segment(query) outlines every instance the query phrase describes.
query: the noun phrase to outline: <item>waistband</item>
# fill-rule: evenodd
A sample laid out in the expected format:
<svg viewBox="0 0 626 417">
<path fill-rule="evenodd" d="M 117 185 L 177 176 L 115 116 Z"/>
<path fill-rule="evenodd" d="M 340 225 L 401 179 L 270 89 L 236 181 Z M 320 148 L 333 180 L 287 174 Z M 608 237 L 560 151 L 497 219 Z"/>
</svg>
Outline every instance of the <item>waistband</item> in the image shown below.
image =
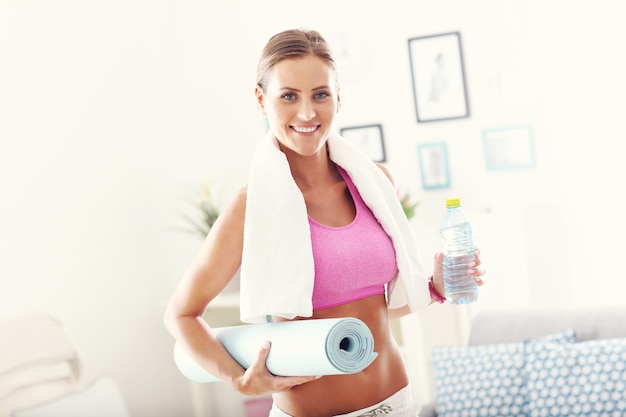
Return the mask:
<svg viewBox="0 0 626 417">
<path fill-rule="evenodd" d="M 386 399 L 380 402 L 368 407 L 348 413 L 332 416 L 335 417 L 418 417 L 421 408 L 412 398 L 410 385 L 401 389 Z M 269 417 L 293 417 L 281 410 L 273 403 Z"/>
</svg>

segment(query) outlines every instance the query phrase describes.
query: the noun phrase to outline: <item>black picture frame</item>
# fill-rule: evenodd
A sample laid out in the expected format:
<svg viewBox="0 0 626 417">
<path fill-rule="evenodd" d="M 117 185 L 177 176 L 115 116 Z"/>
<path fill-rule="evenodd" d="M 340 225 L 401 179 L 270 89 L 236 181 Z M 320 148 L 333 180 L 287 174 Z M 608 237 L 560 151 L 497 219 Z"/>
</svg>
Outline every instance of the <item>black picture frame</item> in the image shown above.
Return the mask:
<svg viewBox="0 0 626 417">
<path fill-rule="evenodd" d="M 418 123 L 449 120 L 469 117 L 469 105 L 468 101 L 460 32 L 445 33 L 411 38 L 408 41 L 415 110 Z"/>
<path fill-rule="evenodd" d="M 374 162 L 386 162 L 386 153 L 383 134 L 383 129 L 381 124 L 371 124 L 365 125 L 340 128 L 340 135 L 354 144 L 360 149 Z"/>
</svg>

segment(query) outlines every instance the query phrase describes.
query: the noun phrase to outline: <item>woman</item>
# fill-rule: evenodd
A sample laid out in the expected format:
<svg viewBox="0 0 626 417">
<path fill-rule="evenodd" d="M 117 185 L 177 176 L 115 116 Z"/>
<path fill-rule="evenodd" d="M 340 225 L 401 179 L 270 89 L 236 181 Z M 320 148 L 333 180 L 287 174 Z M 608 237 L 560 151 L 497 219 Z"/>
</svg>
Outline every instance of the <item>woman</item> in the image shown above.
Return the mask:
<svg viewBox="0 0 626 417">
<path fill-rule="evenodd" d="M 257 260 L 258 268 L 247 267 L 257 251 L 273 250 L 274 244 L 252 247 L 254 223 L 263 224 L 290 215 L 292 210 L 283 210 L 287 214 L 265 213 L 259 216 L 256 210 L 262 210 L 252 197 L 254 189 L 259 188 L 257 175 L 264 176 L 264 171 L 279 172 L 279 168 L 259 157 L 261 167 L 218 218 L 195 260 L 190 266 L 170 301 L 165 318 L 167 329 L 201 366 L 238 392 L 249 395 L 273 393 L 274 404 L 270 415 L 302 417 L 352 415 L 417 416 L 419 409 L 411 398 L 407 373 L 400 351 L 390 332 L 390 320 L 433 301 L 442 301 L 442 254 L 435 255 L 434 275 L 429 285 L 415 259 L 417 251 L 408 233 L 408 222 L 377 218 L 365 202 L 365 190 L 376 189 L 371 195 L 395 193 L 391 177 L 384 167 L 367 161 L 367 167 L 372 166 L 371 178 L 382 177 L 385 183 L 364 184 L 359 178 L 358 190 L 346 169 L 338 163 L 343 143 L 331 131 L 341 102 L 334 61 L 323 38 L 315 31 L 287 30 L 272 37 L 264 49 L 258 68 L 256 92 L 257 106 L 269 121 L 268 143 L 287 162 L 283 177 L 294 183 L 308 220 L 306 237 L 313 260 L 312 292 L 289 314 L 279 313 L 280 298 L 261 307 L 243 295 L 269 287 L 267 297 L 290 298 L 285 291 L 307 286 L 285 280 L 284 285 L 267 284 L 259 270 L 267 267 L 262 263 L 288 264 L 292 261 L 276 252 Z M 247 370 L 234 361 L 212 334 L 202 315 L 210 301 L 219 294 L 241 266 L 242 316 L 269 315 L 275 320 L 355 317 L 365 322 L 373 334 L 377 359 L 363 371 L 348 375 L 293 377 L 272 375 L 264 364 L 272 346 L 269 341 L 260 347 L 257 359 Z M 468 272 L 481 285 L 482 266 L 478 256 Z M 392 213 L 402 212 L 397 198 L 389 206 Z M 403 290 L 408 302 L 393 302 Z M 274 241 L 276 246 L 283 245 L 286 234 Z M 279 197 L 270 201 L 281 210 Z M 347 155 L 347 161 L 364 157 Z M 255 294 L 257 299 L 265 299 L 264 294 Z M 404 271 L 413 269 L 409 279 Z M 413 301 L 420 296 L 428 301 Z M 355 165 L 366 166 L 360 159 Z"/>
</svg>

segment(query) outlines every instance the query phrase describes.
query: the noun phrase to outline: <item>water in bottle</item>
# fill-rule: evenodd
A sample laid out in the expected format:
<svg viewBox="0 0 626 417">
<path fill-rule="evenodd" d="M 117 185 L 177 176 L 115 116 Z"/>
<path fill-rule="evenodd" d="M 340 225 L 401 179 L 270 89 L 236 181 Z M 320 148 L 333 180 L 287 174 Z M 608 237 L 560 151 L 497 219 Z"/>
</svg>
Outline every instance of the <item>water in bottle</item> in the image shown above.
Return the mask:
<svg viewBox="0 0 626 417">
<path fill-rule="evenodd" d="M 461 207 L 459 198 L 446 199 L 446 212 L 440 228 L 440 236 L 444 255 L 443 268 L 445 295 L 447 301 L 453 304 L 467 304 L 476 301 L 478 294 L 478 289 L 473 276 L 468 275 L 469 263 L 474 260 L 474 252 L 472 228 Z"/>
</svg>

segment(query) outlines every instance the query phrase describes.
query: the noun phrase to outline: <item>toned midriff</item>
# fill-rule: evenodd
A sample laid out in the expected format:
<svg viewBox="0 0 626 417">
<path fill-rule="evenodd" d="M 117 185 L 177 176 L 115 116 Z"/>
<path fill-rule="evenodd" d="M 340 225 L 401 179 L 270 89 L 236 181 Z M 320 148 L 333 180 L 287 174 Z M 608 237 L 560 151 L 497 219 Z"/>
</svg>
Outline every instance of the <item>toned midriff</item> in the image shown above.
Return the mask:
<svg viewBox="0 0 626 417">
<path fill-rule="evenodd" d="M 319 379 L 293 388 L 289 390 L 273 394 L 274 402 L 282 410 L 293 417 L 325 417 L 347 413 L 364 408 L 382 401 L 409 384 L 408 378 L 401 353 L 391 333 L 390 324 L 384 295 L 375 295 L 334 307 L 315 311 L 312 318 L 325 318 L 354 317 L 360 319 L 369 327 L 374 339 L 374 350 L 378 355 L 374 362 L 364 370 L 356 374 L 323 376 Z M 285 319 L 275 318 L 277 322 Z"/>
</svg>

